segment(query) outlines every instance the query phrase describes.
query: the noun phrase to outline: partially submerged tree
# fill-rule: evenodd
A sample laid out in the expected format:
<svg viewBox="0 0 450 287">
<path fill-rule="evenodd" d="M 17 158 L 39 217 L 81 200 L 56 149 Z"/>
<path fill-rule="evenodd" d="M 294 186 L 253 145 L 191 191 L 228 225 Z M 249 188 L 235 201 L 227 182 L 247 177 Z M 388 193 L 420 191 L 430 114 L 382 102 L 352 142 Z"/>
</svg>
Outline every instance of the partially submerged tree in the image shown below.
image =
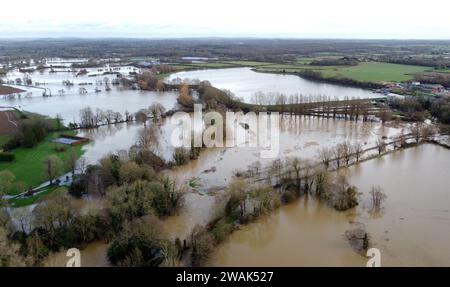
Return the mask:
<svg viewBox="0 0 450 287">
<path fill-rule="evenodd" d="M 359 193 L 356 187 L 349 184 L 346 176 L 341 174 L 342 175 L 338 175 L 333 185 L 332 198 L 332 204 L 337 210 L 342 211 L 352 208 L 358 205 L 358 199 Z"/>
<path fill-rule="evenodd" d="M 371 197 L 372 208 L 375 209 L 380 209 L 382 204 L 382 202 L 384 202 L 387 197 L 387 196 L 384 192 L 380 186 L 372 186 L 372 187 L 369 193 Z"/>
<path fill-rule="evenodd" d="M 324 165 L 325 169 L 328 169 L 333 156 L 333 151 L 330 149 L 325 147 L 320 150 L 319 151 L 318 156 L 323 165 Z"/>
</svg>

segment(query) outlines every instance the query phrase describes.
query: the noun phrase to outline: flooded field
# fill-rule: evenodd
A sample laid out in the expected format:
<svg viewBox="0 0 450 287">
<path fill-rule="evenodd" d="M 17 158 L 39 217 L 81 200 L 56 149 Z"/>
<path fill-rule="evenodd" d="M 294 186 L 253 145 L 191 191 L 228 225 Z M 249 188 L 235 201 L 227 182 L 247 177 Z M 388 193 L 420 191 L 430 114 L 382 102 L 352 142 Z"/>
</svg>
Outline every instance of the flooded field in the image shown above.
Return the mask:
<svg viewBox="0 0 450 287">
<path fill-rule="evenodd" d="M 34 112 L 49 116 L 54 117 L 58 114 L 67 122 L 79 122 L 79 111 L 86 107 L 90 107 L 94 110 L 98 108 L 105 111 L 109 109 L 124 114 L 126 110 L 131 113 L 134 113 L 141 109 L 147 108 L 153 103 L 157 102 L 163 105 L 167 110 L 171 109 L 175 106 L 178 93 L 169 91 L 165 92 L 159 92 L 132 90 L 123 86 L 110 84 L 111 90 L 106 92 L 105 87 L 105 78 L 110 83 L 117 78 L 116 74 L 109 74 L 103 75 L 104 72 L 108 72 L 109 68 L 89 68 L 87 75 L 78 75 L 65 69 L 58 69 L 53 73 L 46 71 L 42 73 L 36 72 L 29 74 L 34 84 L 39 83 L 38 88 L 26 88 L 22 86 L 15 87 L 28 90 L 19 97 L 9 99 L 5 98 L 0 98 L 0 106 L 13 106 L 27 111 Z M 139 71 L 133 67 L 124 66 L 111 68 L 111 72 L 118 73 L 122 73 L 125 77 L 130 72 Z M 8 74 L 4 81 L 13 80 L 24 77 L 23 73 L 15 71 Z M 48 97 L 41 96 L 45 90 L 50 91 L 52 96 Z M 62 81 L 69 81 L 75 85 L 72 86 L 64 85 Z M 87 93 L 80 94 L 80 88 L 84 88 Z"/>
<path fill-rule="evenodd" d="M 216 87 L 222 89 L 227 89 L 234 93 L 237 97 L 241 98 L 246 102 L 250 102 L 252 97 L 256 92 L 273 93 L 282 93 L 288 96 L 295 94 L 314 97 L 323 96 L 340 99 L 349 98 L 367 98 L 382 97 L 383 95 L 374 93 L 370 91 L 357 88 L 346 87 L 323 83 L 316 82 L 304 79 L 294 75 L 285 75 L 253 72 L 250 68 L 230 68 L 228 69 L 222 69 L 204 70 L 181 72 L 173 74 L 169 77 L 169 81 L 177 78 L 184 79 L 186 78 L 191 79 L 208 80 Z"/>
<path fill-rule="evenodd" d="M 382 264 L 392 266 L 450 265 L 450 250 L 446 245 L 446 240 L 450 235 L 448 230 L 450 198 L 446 176 L 449 172 L 449 151 L 436 146 L 425 145 L 362 163 L 349 169 L 350 182 L 361 190 L 360 206 L 350 211 L 338 212 L 323 203 L 311 198 L 302 198 L 251 224 L 232 234 L 228 241 L 221 245 L 208 264 L 215 266 L 364 266 L 367 259 L 352 250 L 343 235 L 353 221 L 364 224 L 372 237 L 372 244 L 382 251 Z M 0 105 L 15 106 L 31 112 L 37 112 L 50 116 L 62 115 L 66 121 L 76 121 L 80 109 L 86 107 L 135 112 L 157 101 L 169 109 L 176 105 L 177 92 L 144 92 L 113 86 L 111 91 L 95 92 L 105 77 L 100 70 L 90 69 L 89 75 L 77 76 L 63 69 L 55 73 L 32 73 L 33 81 L 41 83 L 41 87 L 52 90 L 53 97 L 42 97 L 42 89 L 30 88 L 24 96 L 12 99 L 0 98 Z M 185 198 L 185 205 L 179 213 L 164 220 L 164 230 L 170 238 L 186 238 L 196 224 L 204 224 L 209 221 L 216 194 L 228 185 L 236 170 L 245 170 L 249 165 L 259 162 L 262 167 L 268 166 L 275 158 L 264 159 L 260 157 L 261 148 L 247 147 L 203 149 L 199 158 L 166 172 L 181 184 L 194 183 Z M 280 119 L 278 153 L 276 157 L 283 160 L 294 157 L 317 161 L 318 151 L 326 146 L 330 148 L 345 141 L 352 143 L 361 142 L 365 148 L 373 147 L 379 138 L 391 139 L 408 130 L 406 124 L 382 124 L 378 122 L 359 122 L 303 116 L 285 116 Z M 380 96 L 369 91 L 313 82 L 295 76 L 256 73 L 247 68 L 210 70 L 176 73 L 167 80 L 178 78 L 206 79 L 219 88 L 229 89 L 239 97 L 249 102 L 254 93 L 260 91 L 290 94 L 322 95 L 342 99 L 346 97 L 370 98 Z M 136 142 L 138 134 L 145 128 L 154 129 L 158 139 L 155 147 L 159 155 L 167 161 L 171 161 L 174 148 L 170 142 L 172 132 L 177 126 L 168 118 L 159 123 L 149 122 L 147 127 L 136 123 L 115 124 L 90 130 L 81 130 L 78 135 L 90 138 L 91 142 L 84 146 L 84 157 L 88 163 L 95 163 L 106 154 L 127 150 Z M 107 243 L 95 242 L 82 249 L 82 266 L 107 266 L 106 254 Z M 381 213 L 373 214 L 369 208 L 369 191 L 372 185 L 380 185 L 389 197 Z M 64 266 L 67 258 L 63 251 L 50 255 L 44 263 L 48 266 Z M 80 95 L 77 85 L 88 81 L 94 84 L 86 86 L 87 94 Z M 75 85 L 71 87 L 64 86 L 61 81 L 71 79 Z M 120 67 L 119 71 L 125 73 L 134 69 L 130 67 Z M 92 202 L 80 203 L 80 208 L 92 207 Z M 9 79 L 13 79 L 20 74 L 8 74 Z M 61 89 L 66 91 L 60 95 L 55 94 Z M 115 75 L 107 75 L 110 82 Z M 94 203 L 101 205 L 101 200 Z"/>
<path fill-rule="evenodd" d="M 353 251 L 343 237 L 343 233 L 352 226 L 350 222 L 359 222 L 364 224 L 371 235 L 373 246 L 380 249 L 382 266 L 450 266 L 450 250 L 448 243 L 450 232 L 448 226 L 450 218 L 449 208 L 450 204 L 449 181 L 447 176 L 450 171 L 450 151 L 434 145 L 424 145 L 365 162 L 349 169 L 350 182 L 359 188 L 362 203 L 356 209 L 344 212 L 339 212 L 311 198 L 302 198 L 297 202 L 283 207 L 278 211 L 251 224 L 232 234 L 229 240 L 221 246 L 208 264 L 214 266 L 364 266 L 367 259 Z M 369 191 L 372 185 L 380 185 L 388 196 L 382 213 L 373 214 L 369 208 Z"/>
</svg>

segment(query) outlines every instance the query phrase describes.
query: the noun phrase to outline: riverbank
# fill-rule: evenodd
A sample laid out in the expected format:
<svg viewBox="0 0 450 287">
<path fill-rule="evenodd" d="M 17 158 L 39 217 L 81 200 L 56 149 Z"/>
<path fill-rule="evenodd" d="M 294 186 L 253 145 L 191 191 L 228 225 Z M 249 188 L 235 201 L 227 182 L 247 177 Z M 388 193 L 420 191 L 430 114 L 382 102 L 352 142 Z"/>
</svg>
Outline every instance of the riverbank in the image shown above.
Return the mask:
<svg viewBox="0 0 450 287">
<path fill-rule="evenodd" d="M 8 86 L 0 85 L 0 96 L 2 96 L 12 94 L 16 94 L 25 92 L 25 90 L 20 89 Z"/>
</svg>

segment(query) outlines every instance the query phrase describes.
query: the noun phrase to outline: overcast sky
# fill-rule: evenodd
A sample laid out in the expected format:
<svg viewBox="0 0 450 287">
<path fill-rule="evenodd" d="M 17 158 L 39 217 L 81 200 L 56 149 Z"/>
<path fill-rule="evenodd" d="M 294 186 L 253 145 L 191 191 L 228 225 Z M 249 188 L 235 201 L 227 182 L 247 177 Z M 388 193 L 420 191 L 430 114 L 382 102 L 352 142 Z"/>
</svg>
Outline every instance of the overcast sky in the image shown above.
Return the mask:
<svg viewBox="0 0 450 287">
<path fill-rule="evenodd" d="M 168 0 L 161 1 L 143 0 L 100 1 L 96 0 L 57 1 L 51 0 L 25 0 L 15 1 L 8 0 L 0 2 L 0 37 L 201 37 L 205 36 L 246 37 L 327 38 L 440 39 L 450 39 L 450 22 L 448 13 L 450 9 L 450 0 L 407 1 L 387 0 L 366 1 L 362 0 L 316 0 L 310 1 L 288 0 Z"/>
</svg>

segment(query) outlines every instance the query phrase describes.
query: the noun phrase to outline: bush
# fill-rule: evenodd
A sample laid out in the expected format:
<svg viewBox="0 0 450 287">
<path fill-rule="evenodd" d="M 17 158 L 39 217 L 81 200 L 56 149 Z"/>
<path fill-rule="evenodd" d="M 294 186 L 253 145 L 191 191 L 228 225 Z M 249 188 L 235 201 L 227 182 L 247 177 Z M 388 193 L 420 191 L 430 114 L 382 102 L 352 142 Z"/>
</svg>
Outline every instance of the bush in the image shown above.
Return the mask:
<svg viewBox="0 0 450 287">
<path fill-rule="evenodd" d="M 123 232 L 113 241 L 108 249 L 107 254 L 108 259 L 112 264 L 117 266 L 138 267 L 155 267 L 160 265 L 164 259 L 164 256 L 161 248 L 163 241 L 160 236 L 159 222 L 154 217 L 150 223 L 140 219 L 125 223 Z"/>
<path fill-rule="evenodd" d="M 5 152 L 1 152 L 0 155 L 0 162 L 11 162 L 15 160 L 15 155 L 13 153 Z"/>
</svg>

